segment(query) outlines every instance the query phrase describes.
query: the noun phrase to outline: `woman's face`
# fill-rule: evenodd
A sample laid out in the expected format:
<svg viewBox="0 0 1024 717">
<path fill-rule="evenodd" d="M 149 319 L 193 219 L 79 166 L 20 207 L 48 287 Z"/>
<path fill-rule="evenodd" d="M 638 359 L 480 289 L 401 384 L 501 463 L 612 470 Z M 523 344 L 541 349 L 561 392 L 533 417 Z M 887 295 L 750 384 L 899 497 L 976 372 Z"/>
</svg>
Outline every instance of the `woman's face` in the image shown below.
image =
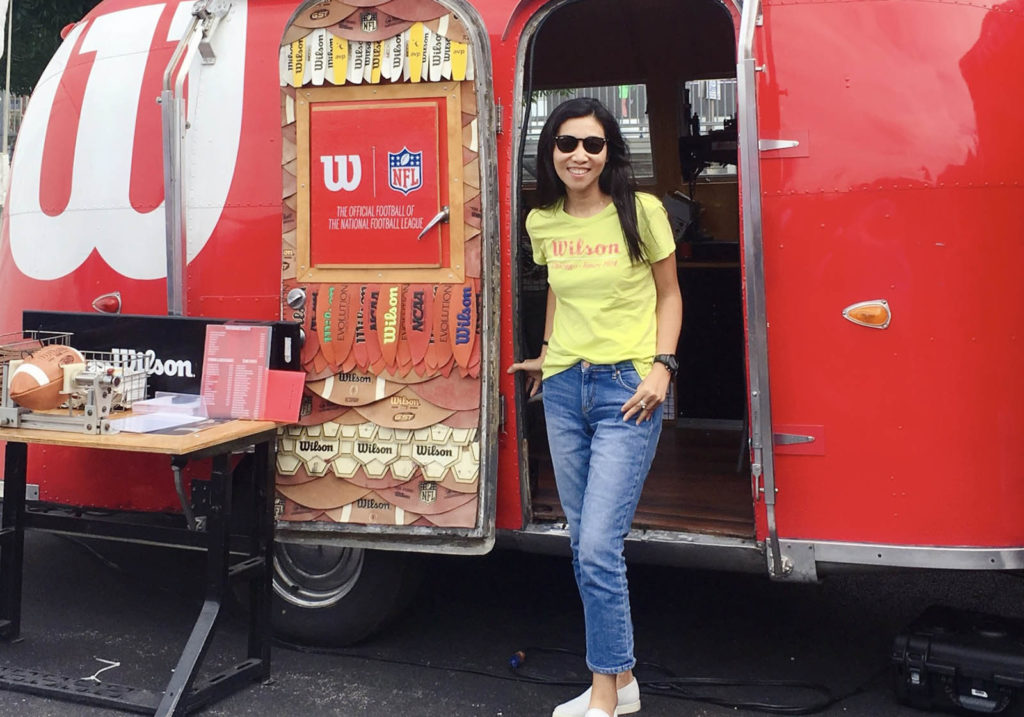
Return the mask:
<svg viewBox="0 0 1024 717">
<path fill-rule="evenodd" d="M 563 152 L 558 148 L 557 143 L 553 151 L 553 161 L 556 173 L 565 186 L 568 194 L 584 194 L 598 188 L 598 181 L 607 161 L 607 143 L 603 144 L 599 152 L 592 155 L 585 150 L 582 142 L 577 142 L 573 151 Z M 590 137 L 606 138 L 602 124 L 592 115 L 565 120 L 557 129 L 556 136 L 572 136 L 581 140 Z"/>
</svg>

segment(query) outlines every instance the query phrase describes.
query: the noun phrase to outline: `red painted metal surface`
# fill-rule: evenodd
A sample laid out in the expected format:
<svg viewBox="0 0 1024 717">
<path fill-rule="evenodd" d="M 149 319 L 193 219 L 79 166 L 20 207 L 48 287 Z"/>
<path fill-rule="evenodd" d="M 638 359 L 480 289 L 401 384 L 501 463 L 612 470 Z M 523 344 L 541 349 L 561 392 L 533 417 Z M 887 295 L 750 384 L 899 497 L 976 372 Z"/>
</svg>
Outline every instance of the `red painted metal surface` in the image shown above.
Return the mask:
<svg viewBox="0 0 1024 717">
<path fill-rule="evenodd" d="M 776 455 L 778 533 L 787 537 L 902 544 L 1000 546 L 1024 544 L 1024 483 L 1018 474 L 1024 459 L 1024 373 L 1024 339 L 1020 332 L 1024 294 L 1019 275 L 1024 256 L 1020 234 L 1024 221 L 1024 139 L 1015 110 L 1023 97 L 1024 3 L 767 3 L 758 51 L 759 132 L 764 139 L 806 138 L 803 156 L 761 152 L 762 200 L 773 422 L 823 425 L 829 440 L 824 455 Z M 854 302 L 880 298 L 888 300 L 894 317 L 888 330 L 859 327 L 841 318 L 841 310 Z"/>
</svg>

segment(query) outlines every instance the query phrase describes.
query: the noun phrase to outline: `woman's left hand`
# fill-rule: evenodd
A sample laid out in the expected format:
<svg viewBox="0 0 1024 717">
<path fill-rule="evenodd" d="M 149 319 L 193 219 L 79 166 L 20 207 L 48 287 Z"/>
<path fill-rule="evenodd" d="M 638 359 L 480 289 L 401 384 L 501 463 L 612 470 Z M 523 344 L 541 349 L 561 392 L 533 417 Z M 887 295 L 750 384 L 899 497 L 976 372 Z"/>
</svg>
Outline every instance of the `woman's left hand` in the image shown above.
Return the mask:
<svg viewBox="0 0 1024 717">
<path fill-rule="evenodd" d="M 651 418 L 654 411 L 665 400 L 671 380 L 671 375 L 663 365 L 655 363 L 650 373 L 641 382 L 633 396 L 622 406 L 623 420 L 628 421 L 635 417 L 637 425 Z"/>
</svg>

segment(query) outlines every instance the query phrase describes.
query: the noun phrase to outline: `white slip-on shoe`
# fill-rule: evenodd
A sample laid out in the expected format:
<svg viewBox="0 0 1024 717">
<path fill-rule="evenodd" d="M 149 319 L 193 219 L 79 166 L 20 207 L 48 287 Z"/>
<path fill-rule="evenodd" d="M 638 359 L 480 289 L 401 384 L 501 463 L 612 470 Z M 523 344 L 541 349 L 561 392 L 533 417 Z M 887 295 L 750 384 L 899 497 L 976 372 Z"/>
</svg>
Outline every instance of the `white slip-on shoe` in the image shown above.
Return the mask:
<svg viewBox="0 0 1024 717">
<path fill-rule="evenodd" d="M 628 684 L 617 690 L 617 702 L 616 715 L 624 715 L 639 712 L 641 708 L 640 692 L 638 683 L 635 677 Z"/>
<path fill-rule="evenodd" d="M 617 702 L 616 715 L 610 716 L 624 715 L 638 712 L 641 707 L 639 687 L 635 677 L 631 682 L 617 690 Z M 575 698 L 556 707 L 552 713 L 552 717 L 588 717 L 587 710 L 590 702 L 591 688 L 588 689 Z"/>
<path fill-rule="evenodd" d="M 552 713 L 552 717 L 586 717 L 586 713 L 590 702 L 591 688 L 587 688 L 584 692 L 573 699 L 557 706 Z"/>
<path fill-rule="evenodd" d="M 596 708 L 591 708 L 585 713 L 584 717 L 617 717 L 617 710 L 614 715 L 610 715 L 603 710 Z"/>
</svg>

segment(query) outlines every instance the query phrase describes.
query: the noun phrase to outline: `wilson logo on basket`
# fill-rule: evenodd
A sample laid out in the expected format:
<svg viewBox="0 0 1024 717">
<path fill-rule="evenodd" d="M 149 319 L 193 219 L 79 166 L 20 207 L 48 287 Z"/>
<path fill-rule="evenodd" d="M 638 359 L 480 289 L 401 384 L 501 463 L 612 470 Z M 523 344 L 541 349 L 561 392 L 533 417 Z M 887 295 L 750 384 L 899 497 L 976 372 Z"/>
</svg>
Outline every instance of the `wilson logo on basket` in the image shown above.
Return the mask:
<svg viewBox="0 0 1024 717">
<path fill-rule="evenodd" d="M 364 454 L 392 456 L 397 455 L 397 447 L 389 445 L 382 446 L 373 443 L 363 442 L 359 442 L 356 447 L 357 453 Z"/>
<path fill-rule="evenodd" d="M 447 448 L 440 448 L 433 446 L 415 445 L 415 455 L 425 457 L 453 457 L 454 453 L 453 449 Z"/>
<path fill-rule="evenodd" d="M 121 366 L 128 371 L 143 371 L 151 375 L 188 378 L 195 378 L 192 361 L 183 359 L 161 359 L 153 349 L 139 350 L 119 348 L 112 348 L 111 352 L 115 364 Z"/>
<path fill-rule="evenodd" d="M 320 442 L 316 440 L 300 440 L 298 443 L 298 447 L 299 451 L 307 453 L 326 453 L 333 454 L 336 450 L 337 447 L 333 445 Z"/>
</svg>

